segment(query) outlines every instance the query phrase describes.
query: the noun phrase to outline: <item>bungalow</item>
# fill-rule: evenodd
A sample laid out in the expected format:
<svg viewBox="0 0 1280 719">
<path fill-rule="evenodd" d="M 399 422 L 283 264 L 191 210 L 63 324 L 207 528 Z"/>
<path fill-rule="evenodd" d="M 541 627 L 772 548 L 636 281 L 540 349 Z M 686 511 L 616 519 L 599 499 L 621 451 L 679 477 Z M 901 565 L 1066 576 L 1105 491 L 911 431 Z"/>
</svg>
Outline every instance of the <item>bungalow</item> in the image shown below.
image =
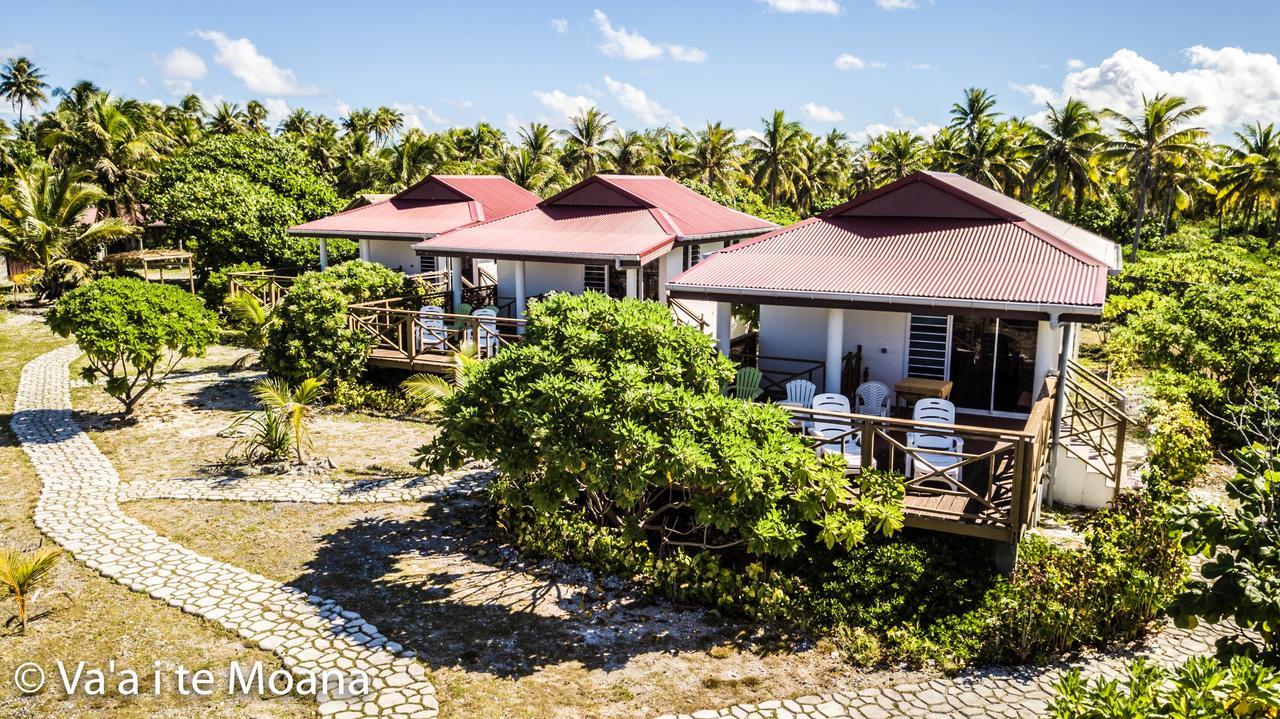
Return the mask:
<svg viewBox="0 0 1280 719">
<path fill-rule="evenodd" d="M 433 175 L 398 193 L 382 199 L 376 195 L 362 195 L 351 203 L 346 211 L 289 228 L 291 236 L 319 238 L 321 267 L 327 266 L 327 239 L 333 236 L 358 240 L 360 258 L 411 274 L 442 271 L 435 256 L 421 256 L 413 250 L 415 243 L 464 226 L 495 219 L 532 208 L 541 198 L 501 176 Z M 458 268 L 475 280 L 481 267 Z"/>
<path fill-rule="evenodd" d="M 949 397 L 959 407 L 978 414 L 1025 416 L 1063 350 L 1074 359 L 1077 345 L 1067 328 L 1101 318 L 1108 275 L 1121 267 L 1116 244 L 962 177 L 950 173 L 919 172 L 804 221 L 718 252 L 668 283 L 668 294 L 681 299 L 759 306 L 758 358 L 762 372 L 785 374 L 800 362 L 816 365 L 825 391 L 838 392 L 867 378 L 892 386 L 904 384 L 913 390 L 950 384 Z M 842 379 L 842 359 L 860 347 L 863 377 Z M 731 338 L 722 331 L 717 338 L 726 354 Z"/>
<path fill-rule="evenodd" d="M 594 289 L 614 297 L 634 297 L 665 301 L 667 282 L 709 253 L 736 241 L 751 238 L 777 227 L 772 223 L 723 206 L 664 176 L 594 175 L 525 210 L 437 235 L 414 246 L 418 254 L 467 260 L 496 259 L 498 305 L 506 307 L 510 316 L 522 318 L 529 298 L 553 291 L 576 293 Z M 704 314 L 714 313 L 714 302 L 702 308 L 686 309 L 689 321 L 704 322 Z"/>
</svg>

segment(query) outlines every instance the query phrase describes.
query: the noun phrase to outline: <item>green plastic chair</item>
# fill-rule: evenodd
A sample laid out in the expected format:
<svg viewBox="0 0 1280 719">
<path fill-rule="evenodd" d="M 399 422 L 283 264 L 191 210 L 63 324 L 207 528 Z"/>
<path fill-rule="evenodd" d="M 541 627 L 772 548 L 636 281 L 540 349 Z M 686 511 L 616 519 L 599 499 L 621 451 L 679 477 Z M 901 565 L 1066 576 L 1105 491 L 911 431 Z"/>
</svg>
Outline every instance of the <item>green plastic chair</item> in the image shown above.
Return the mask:
<svg viewBox="0 0 1280 719">
<path fill-rule="evenodd" d="M 452 313 L 459 315 L 470 315 L 474 308 L 468 303 L 463 302 L 459 304 L 457 309 Z M 454 320 L 448 324 L 450 329 L 457 330 L 462 328 L 467 325 L 465 320 Z"/>
<path fill-rule="evenodd" d="M 762 379 L 762 374 L 759 369 L 752 367 L 742 367 L 737 370 L 734 384 L 728 387 L 726 394 L 730 393 L 737 398 L 748 401 L 753 401 L 764 393 L 761 387 Z"/>
</svg>

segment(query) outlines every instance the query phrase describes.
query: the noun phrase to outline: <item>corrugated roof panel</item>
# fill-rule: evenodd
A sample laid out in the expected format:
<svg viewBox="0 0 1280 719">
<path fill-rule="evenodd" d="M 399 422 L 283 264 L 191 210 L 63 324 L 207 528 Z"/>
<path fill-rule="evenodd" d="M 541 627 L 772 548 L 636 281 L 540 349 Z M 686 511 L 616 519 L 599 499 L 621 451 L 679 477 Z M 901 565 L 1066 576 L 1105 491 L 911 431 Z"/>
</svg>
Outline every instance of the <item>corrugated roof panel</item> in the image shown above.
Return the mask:
<svg viewBox="0 0 1280 719">
<path fill-rule="evenodd" d="M 603 258 L 624 258 L 645 257 L 673 242 L 674 236 L 662 228 L 647 208 L 623 208 L 576 206 L 541 206 L 497 220 L 465 227 L 419 243 L 415 248 L 425 252 L 436 251 L 472 254 L 483 257 L 497 255 L 599 256 Z"/>
<path fill-rule="evenodd" d="M 673 280 L 669 288 L 721 288 L 728 291 L 803 292 L 1086 306 L 1101 306 L 1105 298 L 1107 269 L 1105 263 L 1084 261 L 1044 240 L 1018 224 L 1010 221 L 865 217 L 815 218 L 714 254 Z"/>
</svg>

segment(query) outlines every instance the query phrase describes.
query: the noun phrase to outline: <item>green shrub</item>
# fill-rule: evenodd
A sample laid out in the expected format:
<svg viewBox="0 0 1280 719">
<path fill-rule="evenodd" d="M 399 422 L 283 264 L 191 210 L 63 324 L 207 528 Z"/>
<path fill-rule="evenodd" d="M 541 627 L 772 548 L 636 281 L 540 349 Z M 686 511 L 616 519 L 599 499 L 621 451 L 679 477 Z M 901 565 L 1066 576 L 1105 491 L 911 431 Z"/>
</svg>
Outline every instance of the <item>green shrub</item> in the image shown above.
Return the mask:
<svg viewBox="0 0 1280 719">
<path fill-rule="evenodd" d="M 151 389 L 162 386 L 164 379 L 178 362 L 184 358 L 203 355 L 208 345 L 218 338 L 218 318 L 204 306 L 197 297 L 176 287 L 127 278 L 107 278 L 76 289 L 61 298 L 48 314 L 47 323 L 56 332 L 64 337 L 74 334 L 78 345 L 89 358 L 82 375 L 90 381 L 105 377 L 105 391 L 124 405 L 126 414 L 131 413 L 139 400 Z"/>
<path fill-rule="evenodd" d="M 1187 487 L 1203 475 L 1213 457 L 1209 425 L 1184 402 L 1168 402 L 1156 401 L 1148 408 L 1149 444 L 1148 463 L 1150 471 L 1155 473 L 1163 480 L 1178 486 Z"/>
<path fill-rule="evenodd" d="M 326 377 L 329 381 L 354 380 L 364 368 L 371 339 L 366 333 L 353 330 L 348 326 L 347 308 L 349 304 L 404 295 L 409 289 L 405 275 L 377 264 L 357 260 L 332 267 L 322 272 L 305 273 L 293 284 L 272 313 L 275 319 L 268 332 L 268 343 L 261 357 L 271 373 L 297 383 L 309 377 Z"/>
<path fill-rule="evenodd" d="M 1187 574 L 1187 556 L 1179 545 L 1174 516 L 1175 503 L 1182 498 L 1158 485 L 1145 490 L 1122 493 L 1113 507 L 1099 510 L 1078 523 L 1086 544 L 1079 548 L 1058 547 L 1033 534 L 1022 541 L 1013 575 L 989 592 L 976 618 L 986 627 L 983 654 L 989 659 L 1000 661 L 1038 661 L 1085 645 L 1099 645 L 1140 635 L 1178 593 Z"/>
<path fill-rule="evenodd" d="M 230 280 L 227 275 L 231 273 L 266 269 L 261 263 L 253 261 L 233 263 L 213 270 L 209 273 L 204 283 L 200 289 L 200 293 L 207 307 L 213 311 L 221 313 L 224 308 L 224 303 L 230 290 Z"/>
<path fill-rule="evenodd" d="M 709 339 L 697 329 L 675 325 L 666 306 L 651 302 L 612 300 L 595 292 L 577 296 L 554 294 L 530 308 L 525 341 L 468 370 L 465 385 L 440 404 L 440 435 L 422 451 L 422 461 L 436 468 L 455 466 L 470 458 L 492 461 L 503 473 L 492 489 L 499 507 L 573 513 L 625 530 L 627 537 L 647 537 L 666 549 L 739 550 L 753 556 L 791 556 L 812 538 L 827 546 L 855 547 L 871 532 L 891 533 L 901 526 L 901 483 L 874 473 L 863 473 L 863 492 L 852 498 L 839 456 L 817 460 L 812 450 L 790 430 L 788 415 L 782 408 L 723 397 L 718 388 L 733 375 L 731 362 L 714 352 Z"/>
<path fill-rule="evenodd" d="M 411 395 L 396 388 L 379 387 L 359 381 L 338 380 L 334 384 L 328 406 L 347 411 L 368 413 L 393 416 L 411 416 L 419 414 L 424 408 L 423 403 L 414 399 Z"/>
<path fill-rule="evenodd" d="M 1280 660 L 1280 551 L 1280 462 L 1275 448 L 1256 445 L 1237 457 L 1238 476 L 1226 487 L 1233 506 L 1200 505 L 1187 510 L 1179 516 L 1185 548 L 1210 558 L 1199 569 L 1200 576 L 1187 583 L 1185 590 L 1169 609 L 1181 627 L 1195 627 L 1200 620 L 1216 622 L 1225 617 L 1231 617 L 1238 626 L 1258 632 L 1261 642 L 1257 643 L 1245 636 L 1224 638 L 1218 646 L 1221 657 L 1242 653 L 1263 653 L 1272 664 Z"/>
<path fill-rule="evenodd" d="M 1280 677 L 1269 668 L 1246 658 L 1238 657 L 1225 666 L 1212 658 L 1194 657 L 1172 671 L 1140 658 L 1127 664 L 1126 676 L 1119 681 L 1100 677 L 1085 682 L 1078 669 L 1072 669 L 1057 682 L 1050 710 L 1054 719 L 1128 719 L 1142 717 L 1177 717 L 1181 719 L 1241 719 L 1274 717 L 1280 714 Z"/>
</svg>

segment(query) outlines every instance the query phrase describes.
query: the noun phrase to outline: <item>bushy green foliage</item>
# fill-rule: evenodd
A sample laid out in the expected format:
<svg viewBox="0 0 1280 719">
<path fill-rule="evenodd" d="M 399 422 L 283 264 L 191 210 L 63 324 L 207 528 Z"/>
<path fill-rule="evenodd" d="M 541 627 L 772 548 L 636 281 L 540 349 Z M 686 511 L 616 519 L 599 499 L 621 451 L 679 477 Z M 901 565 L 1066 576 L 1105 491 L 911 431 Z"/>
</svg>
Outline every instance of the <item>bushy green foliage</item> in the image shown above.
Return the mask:
<svg viewBox="0 0 1280 719">
<path fill-rule="evenodd" d="M 1020 662 L 1039 660 L 1085 645 L 1096 645 L 1137 636 L 1158 616 L 1180 588 L 1187 574 L 1187 558 L 1179 543 L 1172 513 L 1181 496 L 1159 486 L 1122 494 L 1115 505 L 1092 514 L 1078 525 L 1086 543 L 1081 548 L 1063 548 L 1033 534 L 1022 541 L 1014 574 L 991 591 L 978 611 L 986 640 L 982 653 L 991 660 Z"/>
<path fill-rule="evenodd" d="M 200 290 L 200 295 L 204 300 L 207 307 L 216 312 L 223 311 L 226 298 L 230 289 L 230 280 L 227 275 L 231 273 L 266 269 L 260 262 L 248 261 L 250 262 L 237 262 L 211 270 Z"/>
<path fill-rule="evenodd" d="M 285 232 L 289 226 L 329 214 L 340 207 L 333 189 L 312 171 L 306 157 L 287 141 L 264 135 L 210 135 L 166 163 L 145 190 L 150 213 L 168 224 L 171 232 L 195 252 L 197 264 L 206 271 L 235 263 L 258 262 L 272 267 L 313 265 L 319 260 L 316 240 L 289 237 Z M 351 241 L 330 241 L 330 258 L 336 263 L 354 256 L 355 250 Z"/>
<path fill-rule="evenodd" d="M 376 264 L 358 260 L 331 267 L 323 272 L 307 272 L 293 284 L 273 312 L 275 320 L 268 333 L 268 342 L 262 357 L 271 374 L 296 382 L 311 377 L 325 377 L 330 381 L 354 379 L 363 370 L 371 340 L 367 334 L 353 330 L 348 326 L 347 308 L 349 304 L 404 295 L 410 288 L 403 274 Z"/>
<path fill-rule="evenodd" d="M 150 390 L 159 386 L 178 361 L 186 357 L 201 356 L 218 335 L 217 317 L 203 306 L 199 298 L 176 287 L 128 278 L 108 278 L 82 286 L 62 297 L 47 315 L 47 323 L 56 332 L 65 337 L 74 334 L 78 345 L 89 358 L 83 376 L 91 381 L 104 377 L 106 391 L 124 405 L 126 413 L 130 413 L 138 401 Z"/>
<path fill-rule="evenodd" d="M 856 547 L 869 532 L 891 533 L 901 526 L 900 482 L 867 480 L 860 496 L 850 499 L 841 457 L 820 459 L 790 430 L 788 414 L 776 406 L 744 402 L 722 396 L 718 388 L 732 377 L 732 363 L 714 352 L 709 339 L 695 328 L 676 325 L 663 304 L 631 300 L 615 301 L 595 292 L 577 296 L 557 293 L 531 307 L 525 340 L 468 371 L 465 386 L 441 403 L 439 437 L 424 450 L 423 460 L 440 469 L 472 458 L 492 461 L 503 472 L 493 491 L 499 505 L 551 512 L 571 510 L 623 528 L 633 536 L 649 534 L 668 547 L 739 548 L 754 556 L 790 556 L 800 549 L 810 531 L 826 546 Z"/>
<path fill-rule="evenodd" d="M 360 381 L 339 380 L 334 383 L 328 405 L 341 410 L 393 416 L 410 416 L 418 414 L 423 410 L 423 403 L 415 400 L 413 396 L 396 388 L 379 387 Z"/>
<path fill-rule="evenodd" d="M 1256 631 L 1261 638 L 1261 645 L 1256 645 L 1245 636 L 1225 638 L 1219 642 L 1219 653 L 1224 656 L 1240 653 L 1263 653 L 1272 664 L 1280 659 L 1280 463 L 1275 448 L 1255 445 L 1241 452 L 1236 463 L 1240 473 L 1227 487 L 1230 506 L 1200 505 L 1189 509 L 1180 516 L 1186 549 L 1210 558 L 1199 569 L 1200 576 L 1187 583 L 1186 590 L 1171 606 L 1170 611 L 1182 627 L 1196 626 L 1200 620 L 1215 622 L 1229 616 L 1238 626 Z"/>
<path fill-rule="evenodd" d="M 1176 717 L 1180 719 L 1244 719 L 1280 716 L 1280 676 L 1269 668 L 1247 658 L 1237 657 L 1225 666 L 1212 658 L 1194 657 L 1171 671 L 1141 658 L 1128 663 L 1125 677 L 1119 681 L 1100 677 L 1086 682 L 1078 669 L 1069 670 L 1055 685 L 1055 697 L 1050 708 L 1054 719 L 1131 719 L 1139 717 Z"/>
<path fill-rule="evenodd" d="M 1150 471 L 1155 473 L 1163 480 L 1178 486 L 1188 486 L 1203 475 L 1213 456 L 1209 425 L 1185 402 L 1153 401 L 1147 409 L 1149 438 L 1148 442 L 1149 448 L 1147 459 Z"/>
<path fill-rule="evenodd" d="M 769 208 L 763 196 L 749 188 L 739 185 L 734 185 L 726 192 L 695 180 L 683 180 L 682 183 L 691 189 L 723 205 L 772 222 L 781 226 L 789 225 L 799 221 L 800 217 L 795 210 L 784 205 Z"/>
</svg>

